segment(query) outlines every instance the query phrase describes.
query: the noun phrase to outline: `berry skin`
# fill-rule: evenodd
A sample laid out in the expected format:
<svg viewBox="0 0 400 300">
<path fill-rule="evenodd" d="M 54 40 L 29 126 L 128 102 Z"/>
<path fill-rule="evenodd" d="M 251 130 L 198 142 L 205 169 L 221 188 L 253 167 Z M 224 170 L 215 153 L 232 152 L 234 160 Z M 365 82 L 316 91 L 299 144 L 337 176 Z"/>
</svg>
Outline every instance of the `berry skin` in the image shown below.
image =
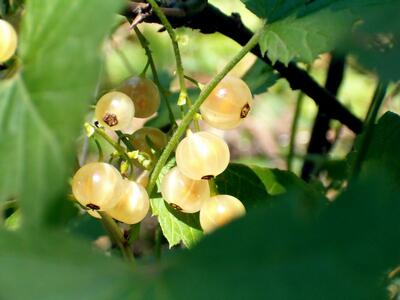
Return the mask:
<svg viewBox="0 0 400 300">
<path fill-rule="evenodd" d="M 200 108 L 201 115 L 205 122 L 213 127 L 221 129 L 231 129 L 237 127 L 248 114 L 252 104 L 252 95 L 250 90 L 245 82 L 239 78 L 231 76 L 227 76 L 220 82 L 207 98 Z"/>
<path fill-rule="evenodd" d="M 187 177 L 180 172 L 176 166 L 166 174 L 162 180 L 161 189 L 161 193 L 165 201 L 169 203 L 174 208 L 186 213 L 194 213 L 199 211 L 202 205 L 210 196 L 208 181 L 204 180 L 193 180 Z"/>
<path fill-rule="evenodd" d="M 146 118 L 152 116 L 158 109 L 160 105 L 160 96 L 158 88 L 151 80 L 141 77 L 132 77 L 124 82 L 118 90 L 126 94 L 131 98 L 134 103 L 135 109 L 135 117 L 140 118 Z"/>
<path fill-rule="evenodd" d="M 72 182 L 72 191 L 74 196 L 80 204 L 90 209 L 106 211 L 116 205 L 120 196 L 121 192 L 120 188 L 122 183 L 122 177 L 116 168 L 106 163 L 96 162 L 85 165 L 78 170 L 74 176 Z"/>
<path fill-rule="evenodd" d="M 100 98 L 96 105 L 95 112 L 95 118 L 99 121 L 101 125 L 113 130 L 120 130 L 126 128 L 131 125 L 135 112 L 134 106 L 132 101 L 126 94 L 119 92 L 109 92 Z"/>
<path fill-rule="evenodd" d="M 11 24 L 4 20 L 0 20 L 0 63 L 3 63 L 10 59 L 15 53 L 17 46 L 18 40 L 18 36 L 15 30 Z"/>
<path fill-rule="evenodd" d="M 161 151 L 167 144 L 168 142 L 166 134 L 160 130 L 156 128 L 147 127 L 143 127 L 132 134 L 129 138 L 131 142 L 135 149 L 153 156 L 152 148 L 157 151 Z"/>
<path fill-rule="evenodd" d="M 179 171 L 188 177 L 194 180 L 206 179 L 210 179 L 218 175 L 224 171 L 229 164 L 230 156 L 229 148 L 224 140 L 213 134 L 203 131 L 201 132 L 191 133 L 180 142 L 176 150 L 176 160 Z"/>
<path fill-rule="evenodd" d="M 228 195 L 218 195 L 210 198 L 204 203 L 200 211 L 200 223 L 205 233 L 209 233 L 222 226 L 230 222 L 235 219 L 240 217 L 244 215 L 246 211 L 242 203 L 236 198 L 232 196 Z"/>
<path fill-rule="evenodd" d="M 122 187 L 122 193 L 117 205 L 108 211 L 111 217 L 117 220 L 127 224 L 135 224 L 143 220 L 149 210 L 149 198 L 147 193 L 145 189 L 139 184 L 135 182 L 124 179 Z"/>
</svg>

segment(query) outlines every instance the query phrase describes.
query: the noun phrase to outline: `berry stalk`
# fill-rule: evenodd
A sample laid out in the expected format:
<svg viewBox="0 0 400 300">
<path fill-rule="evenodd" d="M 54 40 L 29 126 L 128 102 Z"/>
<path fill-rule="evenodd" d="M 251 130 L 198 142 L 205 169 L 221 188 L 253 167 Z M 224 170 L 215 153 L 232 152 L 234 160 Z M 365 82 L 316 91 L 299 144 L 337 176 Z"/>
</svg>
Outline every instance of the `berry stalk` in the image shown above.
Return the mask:
<svg viewBox="0 0 400 300">
<path fill-rule="evenodd" d="M 124 238 L 123 234 L 115 221 L 106 213 L 102 211 L 98 211 L 101 217 L 102 222 L 110 237 L 117 245 L 120 249 L 125 259 L 133 263 L 134 263 L 135 260 L 132 252 L 129 245 L 128 241 Z"/>
<path fill-rule="evenodd" d="M 154 81 L 158 87 L 168 110 L 170 122 L 171 122 L 171 125 L 176 125 L 176 121 L 169 102 L 168 97 L 164 89 L 161 85 L 158 74 L 149 44 L 149 43 L 145 37 L 137 27 L 136 25 L 134 28 L 135 32 L 143 49 L 144 49 L 151 69 Z"/>
<path fill-rule="evenodd" d="M 182 101 L 187 101 L 188 96 L 186 87 L 185 82 L 183 65 L 178 44 L 176 35 L 174 30 L 163 12 L 156 2 L 155 0 L 148 0 L 148 2 L 152 7 L 155 13 L 167 31 L 167 32 L 170 37 L 172 44 L 176 62 L 176 70 L 180 86 L 180 93 L 178 103 Z"/>
<path fill-rule="evenodd" d="M 181 122 L 179 126 L 175 132 L 172 136 L 169 142 L 161 155 L 151 175 L 149 184 L 147 189 L 150 196 L 154 188 L 158 177 L 162 169 L 166 163 L 170 155 L 175 148 L 179 141 L 179 140 L 183 135 L 196 114 L 201 105 L 206 99 L 217 85 L 234 67 L 239 61 L 257 45 L 260 37 L 264 30 L 263 28 L 258 31 L 232 60 L 225 66 L 221 72 L 210 81 L 200 94 L 198 98 L 190 108 Z"/>
</svg>

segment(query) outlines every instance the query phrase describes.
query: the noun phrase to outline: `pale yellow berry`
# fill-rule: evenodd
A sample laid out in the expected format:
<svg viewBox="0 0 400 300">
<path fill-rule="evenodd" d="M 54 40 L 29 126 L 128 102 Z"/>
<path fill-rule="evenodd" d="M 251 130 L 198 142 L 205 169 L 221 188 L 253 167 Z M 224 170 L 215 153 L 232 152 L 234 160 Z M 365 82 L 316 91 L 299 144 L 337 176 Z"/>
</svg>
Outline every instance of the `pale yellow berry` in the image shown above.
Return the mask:
<svg viewBox="0 0 400 300">
<path fill-rule="evenodd" d="M 228 195 L 217 195 L 219 196 L 214 196 L 205 201 L 200 211 L 200 223 L 203 230 L 207 233 L 211 232 L 220 227 L 245 214 L 245 208 L 241 202 L 236 198 L 232 196 Z"/>
<path fill-rule="evenodd" d="M 143 220 L 149 210 L 149 198 L 147 193 L 145 189 L 139 184 L 135 182 L 125 179 L 123 183 L 121 196 L 116 206 L 111 209 L 107 211 L 111 217 L 117 220 L 126 224 L 135 224 Z"/>
<path fill-rule="evenodd" d="M 72 181 L 72 191 L 75 198 L 82 205 L 93 210 L 107 210 L 116 205 L 120 197 L 121 191 L 122 177 L 116 168 L 109 164 L 98 162 L 94 162 L 83 166 L 75 174 Z"/>
<path fill-rule="evenodd" d="M 95 112 L 95 116 L 97 120 L 102 125 L 109 129 L 116 130 L 120 130 L 126 128 L 131 125 L 135 112 L 134 106 L 130 97 L 123 93 L 119 92 L 109 92 L 100 98 L 96 105 Z"/>
<path fill-rule="evenodd" d="M 176 209 L 188 213 L 194 213 L 199 211 L 204 201 L 210 197 L 210 193 L 208 181 L 204 180 L 192 180 L 181 173 L 177 167 L 172 169 L 163 177 L 161 187 L 161 192 L 163 199 Z"/>
<path fill-rule="evenodd" d="M 10 59 L 15 53 L 17 46 L 18 40 L 18 36 L 15 30 L 11 24 L 4 20 L 0 20 L 0 63 L 3 63 Z"/>
<path fill-rule="evenodd" d="M 202 131 L 203 132 L 191 133 L 180 142 L 176 150 L 176 160 L 179 170 L 186 176 L 194 180 L 207 179 L 213 178 L 223 172 L 229 164 L 230 156 L 229 148 L 224 140 L 213 134 Z"/>
<path fill-rule="evenodd" d="M 158 109 L 160 105 L 160 96 L 158 88 L 151 80 L 141 77 L 132 77 L 124 82 L 118 90 L 126 94 L 133 100 L 135 108 L 135 117 L 140 118 L 144 118 L 152 116 Z"/>
<path fill-rule="evenodd" d="M 216 128 L 223 129 L 231 129 L 237 127 L 246 116 L 247 116 L 252 104 L 252 95 L 250 90 L 245 82 L 239 78 L 231 76 L 227 76 L 220 82 L 207 98 L 200 108 L 203 120 L 210 125 Z"/>
<path fill-rule="evenodd" d="M 150 172 L 146 170 L 144 170 L 139 176 L 136 180 L 137 183 L 141 185 L 145 188 L 147 188 L 150 178 Z"/>
<path fill-rule="evenodd" d="M 144 152 L 150 155 L 153 155 L 152 149 L 156 151 L 160 151 L 167 145 L 168 141 L 166 134 L 160 130 L 156 128 L 147 127 L 143 127 L 132 134 L 129 138 L 134 148 L 142 152 Z"/>
</svg>

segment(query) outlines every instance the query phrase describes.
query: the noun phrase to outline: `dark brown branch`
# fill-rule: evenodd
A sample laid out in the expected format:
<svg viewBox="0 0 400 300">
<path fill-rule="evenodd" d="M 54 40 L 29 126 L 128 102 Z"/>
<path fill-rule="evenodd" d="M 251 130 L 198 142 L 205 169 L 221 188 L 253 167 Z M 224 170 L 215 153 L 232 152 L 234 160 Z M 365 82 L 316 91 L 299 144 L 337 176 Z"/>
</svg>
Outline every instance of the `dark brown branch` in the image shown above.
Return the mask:
<svg viewBox="0 0 400 300">
<path fill-rule="evenodd" d="M 325 154 L 329 152 L 332 146 L 331 142 L 327 138 L 327 134 L 330 128 L 330 122 L 331 118 L 319 107 L 317 115 L 314 124 L 310 140 L 306 154 L 313 155 Z M 325 88 L 334 95 L 337 95 L 338 90 L 343 80 L 345 64 L 345 58 L 341 55 L 333 55 L 329 66 Z M 309 160 L 305 160 L 302 170 L 301 177 L 306 181 L 310 181 L 312 174 L 318 173 L 318 165 L 315 161 Z"/>
<path fill-rule="evenodd" d="M 287 67 L 282 63 L 278 62 L 274 64 L 265 56 L 263 56 L 259 47 L 255 47 L 252 52 L 266 63 L 272 66 L 276 70 L 288 81 L 293 90 L 300 89 L 307 95 L 316 102 L 320 109 L 326 113 L 330 118 L 335 119 L 345 125 L 355 133 L 361 133 L 363 122 L 356 117 L 345 107 L 326 89 L 322 87 L 314 80 L 309 76 L 307 72 L 297 67 L 296 63 L 290 63 Z M 174 27 L 181 27 L 183 26 L 199 30 L 203 33 L 213 33 L 218 32 L 234 40 L 238 43 L 243 46 L 249 41 L 253 34 L 242 22 L 238 14 L 233 14 L 229 16 L 223 13 L 217 8 L 209 3 L 203 10 L 189 17 L 177 17 L 174 15 L 169 15 L 165 12 L 169 20 Z M 134 19 L 137 15 L 129 9 L 123 13 L 130 19 Z M 153 14 L 144 20 L 147 22 L 159 23 L 159 21 Z"/>
</svg>

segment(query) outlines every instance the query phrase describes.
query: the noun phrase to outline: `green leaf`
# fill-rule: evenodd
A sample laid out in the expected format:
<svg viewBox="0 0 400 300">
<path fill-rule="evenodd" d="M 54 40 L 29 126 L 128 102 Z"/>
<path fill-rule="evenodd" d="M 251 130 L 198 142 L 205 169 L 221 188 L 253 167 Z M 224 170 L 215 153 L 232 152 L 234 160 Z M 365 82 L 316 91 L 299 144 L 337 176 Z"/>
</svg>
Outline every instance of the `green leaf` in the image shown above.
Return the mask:
<svg viewBox="0 0 400 300">
<path fill-rule="evenodd" d="M 32 225 L 42 224 L 48 222 L 47 217 L 51 214 L 55 215 L 62 204 L 67 186 L 67 177 L 71 171 L 75 142 L 90 101 L 94 94 L 100 66 L 99 53 L 101 43 L 112 23 L 112 16 L 121 6 L 122 0 L 115 1 L 77 0 L 73 2 L 66 0 L 27 0 L 23 20 L 19 50 L 22 66 L 20 72 L 13 78 L 0 82 L 0 167 L 2 171 L 0 175 L 0 202 L 14 197 L 20 201 L 23 214 L 23 220 Z"/>
<path fill-rule="evenodd" d="M 246 209 L 250 209 L 266 203 L 270 198 L 265 186 L 256 173 L 248 166 L 241 164 L 231 163 L 223 173 L 216 177 L 216 183 L 219 194 L 227 194 L 238 198 L 245 205 Z"/>
<path fill-rule="evenodd" d="M 161 198 L 153 198 L 151 201 L 151 206 L 153 215 L 157 216 L 163 233 L 168 241 L 170 248 L 182 242 L 185 246 L 189 248 L 195 245 L 199 240 L 203 234 L 199 221 L 199 214 L 197 213 L 193 214 L 183 213 L 172 208 Z"/>
<path fill-rule="evenodd" d="M 292 209 L 300 212 L 304 215 L 313 216 L 326 206 L 328 202 L 327 198 L 313 187 L 302 180 L 293 173 L 286 171 L 275 169 L 271 169 L 252 165 L 248 166 L 241 164 L 230 164 L 226 170 L 216 178 L 216 182 L 219 193 L 231 195 L 241 200 L 245 206 L 247 210 L 251 210 L 255 208 L 259 209 L 263 206 L 272 204 L 273 196 L 284 194 L 292 194 L 296 195 L 296 200 L 291 203 Z"/>
<path fill-rule="evenodd" d="M 293 15 L 286 18 L 266 26 L 266 30 L 260 40 L 260 46 L 262 51 L 267 53 L 267 55 L 274 64 L 277 61 L 287 64 L 294 59 L 307 63 L 311 63 L 320 54 L 332 50 L 349 30 L 354 19 L 349 10 L 342 10 L 334 11 L 330 9 L 324 9 L 308 15 L 300 17 Z"/>
<path fill-rule="evenodd" d="M 288 0 L 284 1 L 278 0 L 240 0 L 245 4 L 248 9 L 261 18 L 268 20 L 268 23 L 273 23 L 273 22 L 286 17 L 291 14 L 295 10 L 301 8 L 309 1 L 305 0 Z"/>
<path fill-rule="evenodd" d="M 400 162 L 398 158 L 400 151 L 400 116 L 392 112 L 386 112 L 381 118 L 374 128 L 367 153 L 363 164 L 363 168 L 362 172 L 370 172 L 371 165 L 378 165 L 382 167 L 396 179 L 398 185 L 400 186 Z M 355 144 L 355 152 L 359 151 L 359 142 L 361 138 L 359 136 Z"/>
<path fill-rule="evenodd" d="M 258 58 L 251 68 L 245 74 L 242 79 L 246 82 L 253 94 L 258 94 L 266 92 L 268 88 L 274 85 L 280 77 L 277 73 L 275 73 L 273 68 Z"/>
<path fill-rule="evenodd" d="M 398 215 L 400 211 L 400 201 L 389 192 L 383 175 L 385 170 L 380 169 L 371 177 L 353 186 L 341 196 L 317 218 L 312 220 L 303 218 L 301 214 L 290 209 L 291 203 L 297 199 L 297 194 L 286 194 L 276 199 L 273 206 L 251 211 L 245 218 L 239 220 L 207 237 L 190 252 L 181 253 L 171 260 L 165 262 L 166 269 L 161 285 L 164 289 L 165 299 L 187 299 L 188 295 L 193 299 L 205 299 L 211 295 L 216 299 L 327 299 L 388 299 L 383 280 L 386 272 L 396 266 L 400 260 L 399 246 L 400 225 L 398 221 Z"/>
<path fill-rule="evenodd" d="M 400 10 L 400 0 L 394 0 L 385 2 L 392 2 L 390 3 L 380 3 L 367 9 L 360 10 L 359 12 L 363 19 L 363 22 L 358 22 L 350 37 L 340 44 L 340 49 L 352 53 L 364 67 L 377 73 L 380 78 L 384 80 L 400 80 L 400 63 L 397 56 L 400 52 L 400 19 L 397 17 Z"/>
<path fill-rule="evenodd" d="M 59 232 L 36 231 L 8 232 L 1 230 L 0 235 L 0 282 L 1 298 L 6 299 L 22 300 L 27 299 L 57 300 L 78 299 L 134 299 L 133 293 L 140 284 L 141 278 L 135 278 L 129 266 L 118 259 L 107 257 L 95 251 L 88 245 Z"/>
</svg>

